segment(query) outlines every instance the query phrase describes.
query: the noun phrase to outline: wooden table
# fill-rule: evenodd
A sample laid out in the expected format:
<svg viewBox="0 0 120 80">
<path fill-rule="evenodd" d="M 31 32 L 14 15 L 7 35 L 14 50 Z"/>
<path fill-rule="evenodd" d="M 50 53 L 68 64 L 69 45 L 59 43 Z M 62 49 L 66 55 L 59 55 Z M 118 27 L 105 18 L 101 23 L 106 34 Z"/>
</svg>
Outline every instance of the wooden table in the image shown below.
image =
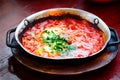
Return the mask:
<svg viewBox="0 0 120 80">
<path fill-rule="evenodd" d="M 12 55 L 11 49 L 10 48 L 6 46 L 6 33 L 9 29 L 14 28 L 16 27 L 21 20 L 35 12 L 46 9 L 52 8 L 56 8 L 65 7 L 82 9 L 90 12 L 98 16 L 102 19 L 104 20 L 107 25 L 112 27 L 116 29 L 118 33 L 118 34 L 120 38 L 120 2 L 118 1 L 107 3 L 97 3 L 86 0 L 0 0 L 0 80 L 49 80 L 53 79 L 54 80 L 77 80 L 120 80 L 120 46 L 119 49 L 118 54 L 114 60 L 109 64 L 107 66 L 103 67 L 100 69 L 87 73 L 80 75 L 79 73 L 78 75 L 62 76 L 46 74 L 38 72 L 37 72 L 26 67 L 19 63 Z M 11 65 L 13 66 L 15 67 L 11 67 Z"/>
</svg>

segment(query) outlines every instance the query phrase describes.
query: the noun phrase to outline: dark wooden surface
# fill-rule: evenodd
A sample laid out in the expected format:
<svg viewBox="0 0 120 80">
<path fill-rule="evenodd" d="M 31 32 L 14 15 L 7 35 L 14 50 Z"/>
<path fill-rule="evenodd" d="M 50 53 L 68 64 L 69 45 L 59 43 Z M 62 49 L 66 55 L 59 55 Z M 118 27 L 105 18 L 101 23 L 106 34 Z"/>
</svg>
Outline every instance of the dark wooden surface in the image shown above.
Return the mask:
<svg viewBox="0 0 120 80">
<path fill-rule="evenodd" d="M 92 2 L 89 0 L 0 0 L 0 80 L 52 80 L 58 80 L 56 79 L 63 80 L 85 80 L 120 80 L 120 48 L 119 46 L 119 51 L 117 57 L 108 65 L 98 70 L 83 74 L 83 75 L 65 76 L 61 76 L 44 74 L 39 72 L 34 71 L 24 66 L 17 61 L 12 55 L 10 48 L 6 46 L 6 32 L 10 29 L 16 27 L 21 20 L 30 15 L 41 10 L 52 8 L 69 7 L 81 9 L 88 11 L 98 16 L 105 21 L 105 23 L 109 26 L 111 26 L 116 29 L 120 38 L 120 2 L 116 0 L 116 1 L 108 3 L 96 3 Z"/>
</svg>

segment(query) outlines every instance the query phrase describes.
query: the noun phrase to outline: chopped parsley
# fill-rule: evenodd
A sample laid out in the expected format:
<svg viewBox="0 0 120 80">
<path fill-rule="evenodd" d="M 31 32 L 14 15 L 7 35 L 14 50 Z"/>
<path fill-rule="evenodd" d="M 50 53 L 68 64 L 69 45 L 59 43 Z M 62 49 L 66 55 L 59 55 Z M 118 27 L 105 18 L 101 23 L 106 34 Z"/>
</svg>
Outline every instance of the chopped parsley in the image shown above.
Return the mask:
<svg viewBox="0 0 120 80">
<path fill-rule="evenodd" d="M 57 52 L 62 54 L 66 54 L 70 52 L 72 50 L 76 50 L 76 47 L 72 45 L 68 44 L 68 40 L 64 39 L 66 38 L 61 38 L 60 35 L 55 34 L 52 30 L 44 30 L 42 35 L 42 39 L 43 43 L 44 43 L 48 46 L 49 46 L 51 50 L 50 49 L 50 53 L 54 53 L 53 54 Z"/>
</svg>

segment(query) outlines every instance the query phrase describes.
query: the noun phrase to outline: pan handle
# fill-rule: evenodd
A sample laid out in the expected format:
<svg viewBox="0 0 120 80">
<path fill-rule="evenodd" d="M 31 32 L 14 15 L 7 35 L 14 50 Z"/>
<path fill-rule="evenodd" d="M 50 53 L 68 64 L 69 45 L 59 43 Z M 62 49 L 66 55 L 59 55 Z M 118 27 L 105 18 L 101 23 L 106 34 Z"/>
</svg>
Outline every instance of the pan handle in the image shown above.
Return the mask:
<svg viewBox="0 0 120 80">
<path fill-rule="evenodd" d="M 11 33 L 15 32 L 16 28 L 12 29 L 11 29 L 7 31 L 6 38 L 6 45 L 9 47 L 14 48 L 18 47 L 16 45 L 12 44 L 10 39 L 12 39 L 10 37 Z"/>
<path fill-rule="evenodd" d="M 115 45 L 116 45 L 120 44 L 120 40 L 117 32 L 115 29 L 110 27 L 110 31 L 114 33 L 114 37 L 116 38 L 116 41 L 113 41 L 112 43 L 112 41 L 108 43 L 108 46 Z M 111 36 L 112 38 L 112 35 Z"/>
</svg>

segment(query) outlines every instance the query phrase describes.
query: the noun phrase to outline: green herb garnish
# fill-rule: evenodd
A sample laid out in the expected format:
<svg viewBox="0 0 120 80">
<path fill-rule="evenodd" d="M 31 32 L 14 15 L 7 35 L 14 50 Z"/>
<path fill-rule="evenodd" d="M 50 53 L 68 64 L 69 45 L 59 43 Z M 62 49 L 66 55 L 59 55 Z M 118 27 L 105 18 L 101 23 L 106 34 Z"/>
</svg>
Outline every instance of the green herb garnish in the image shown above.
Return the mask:
<svg viewBox="0 0 120 80">
<path fill-rule="evenodd" d="M 72 50 L 76 50 L 76 47 L 72 45 L 68 44 L 68 40 L 64 39 L 66 38 L 61 38 L 60 35 L 55 34 L 52 30 L 44 30 L 43 33 L 42 37 L 42 41 L 48 45 L 51 49 L 50 51 L 51 53 L 55 53 L 58 52 L 62 54 L 66 54 L 70 52 Z"/>
</svg>

